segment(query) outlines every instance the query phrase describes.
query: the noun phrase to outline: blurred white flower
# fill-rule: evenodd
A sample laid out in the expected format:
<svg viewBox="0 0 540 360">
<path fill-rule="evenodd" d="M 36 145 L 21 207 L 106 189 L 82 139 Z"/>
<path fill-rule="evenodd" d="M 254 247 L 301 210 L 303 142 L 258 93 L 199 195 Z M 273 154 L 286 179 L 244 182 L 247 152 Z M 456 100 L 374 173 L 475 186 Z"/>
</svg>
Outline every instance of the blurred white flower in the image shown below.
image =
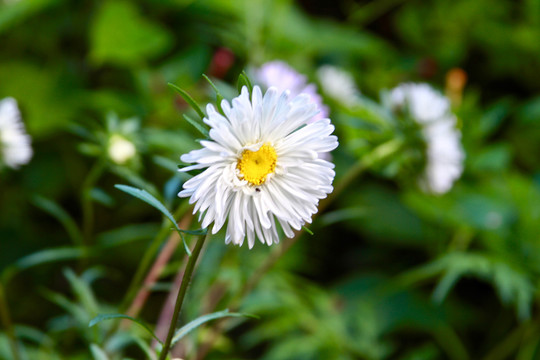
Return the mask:
<svg viewBox="0 0 540 360">
<path fill-rule="evenodd" d="M 449 100 L 441 94 L 426 84 L 405 83 L 398 86 L 391 91 L 389 97 L 390 103 L 393 109 L 404 111 L 422 127 L 422 131 L 427 145 L 426 164 L 424 176 L 420 181 L 421 187 L 426 191 L 438 194 L 443 194 L 450 190 L 455 180 L 459 178 L 463 171 L 463 163 L 465 155 L 461 143 L 461 133 L 456 127 L 457 119 L 450 109 Z"/>
<path fill-rule="evenodd" d="M 324 65 L 317 70 L 317 75 L 322 86 L 324 93 L 336 101 L 349 106 L 354 104 L 358 100 L 360 92 L 356 86 L 355 81 L 349 73 L 337 67 L 329 65 Z"/>
<path fill-rule="evenodd" d="M 126 163 L 136 155 L 136 148 L 133 142 L 129 141 L 124 137 L 117 134 L 113 134 L 109 139 L 108 149 L 107 149 L 110 159 L 117 164 L 122 165 Z"/>
<path fill-rule="evenodd" d="M 248 247 L 253 247 L 256 237 L 263 243 L 270 245 L 279 241 L 276 224 L 276 219 L 286 236 L 294 237 L 293 229 L 299 230 L 305 223 L 309 223 L 313 214 L 317 212 L 318 201 L 333 190 L 332 183 L 334 177 L 333 164 L 318 157 L 317 153 L 328 152 L 338 147 L 337 137 L 330 134 L 335 130 L 329 119 L 312 122 L 318 108 L 305 93 L 296 97 L 272 87 L 263 95 L 259 87 L 255 85 L 251 99 L 246 86 L 242 90 L 241 95 L 232 100 L 232 106 L 225 99 L 221 104 L 225 117 L 218 113 L 211 104 L 207 106 L 207 116 L 203 121 L 210 126 L 210 140 L 201 141 L 202 148 L 181 156 L 182 161 L 195 164 L 180 170 L 206 169 L 183 184 L 179 197 L 190 197 L 190 203 L 196 203 L 194 213 L 199 210 L 203 228 L 213 223 L 212 233 L 221 229 L 227 219 L 226 243 L 242 245 L 247 236 Z"/>
<path fill-rule="evenodd" d="M 292 97 L 296 96 L 303 93 L 309 95 L 311 102 L 315 103 L 319 111 L 310 121 L 312 122 L 324 118 L 328 117 L 329 111 L 327 107 L 323 104 L 322 97 L 318 94 L 316 84 L 308 83 L 306 76 L 299 73 L 285 62 L 278 60 L 264 63 L 261 67 L 251 71 L 254 82 L 266 89 L 274 86 L 278 91 L 283 92 L 289 90 Z"/>
<path fill-rule="evenodd" d="M 22 165 L 27 164 L 30 160 L 33 154 L 30 136 L 26 133 L 17 104 L 16 99 L 8 97 L 0 101 L 0 149 L 2 156 L 1 161 L 10 167 L 15 169 Z"/>
</svg>

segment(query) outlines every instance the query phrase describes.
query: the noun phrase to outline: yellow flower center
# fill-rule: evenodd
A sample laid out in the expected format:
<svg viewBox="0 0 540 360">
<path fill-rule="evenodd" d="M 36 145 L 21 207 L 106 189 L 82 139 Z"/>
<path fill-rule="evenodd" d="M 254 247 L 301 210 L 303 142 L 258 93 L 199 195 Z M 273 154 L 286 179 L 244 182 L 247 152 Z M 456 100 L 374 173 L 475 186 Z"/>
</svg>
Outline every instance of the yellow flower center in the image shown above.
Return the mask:
<svg viewBox="0 0 540 360">
<path fill-rule="evenodd" d="M 267 175 L 275 171 L 277 156 L 275 149 L 270 144 L 266 143 L 256 151 L 244 150 L 237 164 L 237 168 L 240 172 L 243 179 L 247 181 L 252 185 L 261 185 L 266 181 Z"/>
</svg>

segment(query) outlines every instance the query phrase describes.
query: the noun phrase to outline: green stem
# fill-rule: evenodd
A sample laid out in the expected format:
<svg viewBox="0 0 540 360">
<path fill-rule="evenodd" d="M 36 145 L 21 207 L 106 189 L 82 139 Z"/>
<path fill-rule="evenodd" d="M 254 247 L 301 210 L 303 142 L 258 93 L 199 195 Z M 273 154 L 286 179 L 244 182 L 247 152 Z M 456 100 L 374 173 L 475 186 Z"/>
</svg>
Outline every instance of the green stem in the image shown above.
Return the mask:
<svg viewBox="0 0 540 360">
<path fill-rule="evenodd" d="M 4 285 L 0 282 L 0 315 L 8 337 L 11 350 L 12 354 L 14 360 L 20 360 L 21 358 L 17 344 L 17 342 L 13 326 L 10 315 L 7 299 L 5 295 Z"/>
<path fill-rule="evenodd" d="M 179 291 L 177 297 L 173 315 L 169 328 L 167 337 L 160 355 L 159 360 L 165 360 L 168 354 L 177 324 L 179 315 L 188 286 L 191 281 L 192 274 L 201 250 L 205 241 L 210 235 L 211 231 L 208 231 L 207 235 L 198 237 L 197 242 L 191 256 L 189 258 L 183 276 Z"/>
<path fill-rule="evenodd" d="M 336 197 L 340 195 L 342 191 L 350 185 L 361 173 L 380 161 L 385 159 L 399 150 L 403 144 L 402 140 L 398 138 L 394 138 L 377 146 L 369 153 L 363 156 L 361 160 L 356 162 L 345 174 L 336 185 L 333 192 L 325 199 L 320 203 L 319 210 L 320 214 L 330 203 L 334 201 Z"/>
<path fill-rule="evenodd" d="M 82 186 L 82 202 L 83 224 L 83 239 L 85 247 L 91 245 L 92 230 L 94 223 L 94 215 L 92 201 L 91 192 L 95 184 L 105 169 L 106 165 L 106 158 L 100 158 L 94 165 L 87 176 Z"/>
<path fill-rule="evenodd" d="M 153 240 L 148 248 L 145 252 L 141 261 L 129 286 L 123 301 L 120 306 L 120 311 L 124 312 L 130 304 L 138 291 L 138 288 L 147 272 L 162 243 L 171 231 L 171 227 L 169 222 L 166 219 L 163 226 Z M 186 211 L 189 206 L 188 202 L 183 202 L 172 215 L 177 218 Z"/>
</svg>

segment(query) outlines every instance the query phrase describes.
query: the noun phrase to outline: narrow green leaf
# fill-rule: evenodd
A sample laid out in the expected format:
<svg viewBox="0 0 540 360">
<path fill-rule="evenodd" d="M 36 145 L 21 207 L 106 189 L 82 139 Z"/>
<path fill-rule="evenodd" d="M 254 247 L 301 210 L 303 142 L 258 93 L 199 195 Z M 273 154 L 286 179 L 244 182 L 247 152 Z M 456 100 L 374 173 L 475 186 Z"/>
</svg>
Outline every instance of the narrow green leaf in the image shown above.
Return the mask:
<svg viewBox="0 0 540 360">
<path fill-rule="evenodd" d="M 99 307 L 96 299 L 91 288 L 85 281 L 80 278 L 70 269 L 64 269 L 64 275 L 68 280 L 70 284 L 72 290 L 84 308 L 91 316 L 97 314 Z"/>
<path fill-rule="evenodd" d="M 60 247 L 39 251 L 26 256 L 18 260 L 13 264 L 5 269 L 2 274 L 4 282 L 8 282 L 11 277 L 18 272 L 35 266 L 51 262 L 77 259 L 89 256 L 90 254 L 87 249 L 80 247 Z"/>
<path fill-rule="evenodd" d="M 130 224 L 116 229 L 101 233 L 97 237 L 97 243 L 101 249 L 118 246 L 137 241 L 152 239 L 159 230 L 159 226 L 154 223 L 143 223 L 141 224 Z"/>
<path fill-rule="evenodd" d="M 155 196 L 159 196 L 159 192 L 155 186 L 147 181 L 143 178 L 135 171 L 127 167 L 121 166 L 111 166 L 111 171 L 120 177 L 127 181 L 133 186 L 140 188 L 146 189 L 146 191 Z"/>
<path fill-rule="evenodd" d="M 216 93 L 216 94 L 220 94 L 220 92 L 218 88 L 216 86 L 206 74 L 202 74 L 202 75 L 207 81 L 209 83 Z"/>
<path fill-rule="evenodd" d="M 199 106 L 195 101 L 187 92 L 175 85 L 171 83 L 168 83 L 169 87 L 170 87 L 179 93 L 183 98 L 197 113 L 201 118 L 202 119 L 206 116 Z"/>
<path fill-rule="evenodd" d="M 83 323 L 88 321 L 89 315 L 82 306 L 69 299 L 65 295 L 46 289 L 48 288 L 44 288 L 39 291 L 43 296 L 45 298 L 51 302 L 59 306 L 75 319 L 77 323 Z"/>
<path fill-rule="evenodd" d="M 44 197 L 36 195 L 32 199 L 32 203 L 36 206 L 49 214 L 58 220 L 62 224 L 72 241 L 77 245 L 81 245 L 83 242 L 83 237 L 81 232 L 74 219 L 61 207 L 56 203 Z"/>
<path fill-rule="evenodd" d="M 189 115 L 184 114 L 183 116 L 185 120 L 198 130 L 201 134 L 207 138 L 209 137 L 209 130 L 203 125 L 199 122 L 195 120 L 188 116 Z"/>
<path fill-rule="evenodd" d="M 165 206 L 157 199 L 152 195 L 145 190 L 132 187 L 126 185 L 116 184 L 114 187 L 129 194 L 143 201 L 157 209 L 169 219 L 178 230 L 180 230 L 173 216 Z"/>
<path fill-rule="evenodd" d="M 302 226 L 303 228 L 308 234 L 313 235 L 315 234 L 308 228 L 304 226 Z"/>
<path fill-rule="evenodd" d="M 162 342 L 155 334 L 150 328 L 150 327 L 141 320 L 122 314 L 100 314 L 94 318 L 90 321 L 88 326 L 91 327 L 101 322 L 106 320 L 117 319 L 126 319 L 130 320 L 134 322 L 143 328 L 157 340 L 161 345 Z"/>
<path fill-rule="evenodd" d="M 109 360 L 108 356 L 107 355 L 99 346 L 95 344 L 91 344 L 90 347 L 91 352 L 93 356 L 94 360 Z"/>
<path fill-rule="evenodd" d="M 18 260 L 15 264 L 20 270 L 29 268 L 38 265 L 46 263 L 64 260 L 68 260 L 77 259 L 86 255 L 86 249 L 75 247 L 60 247 L 58 248 L 48 249 L 37 252 L 24 257 Z"/>
<path fill-rule="evenodd" d="M 204 77 L 214 90 L 216 93 L 216 104 L 219 112 L 223 115 L 224 115 L 221 105 L 222 100 L 224 100 L 224 97 L 216 86 L 207 75 L 203 74 L 202 76 Z"/>
<path fill-rule="evenodd" d="M 236 313 L 230 313 L 228 309 L 212 313 L 202 316 L 190 322 L 177 330 L 172 340 L 172 345 L 177 342 L 186 335 L 201 325 L 212 320 L 227 317 L 249 317 L 258 319 L 258 317 L 253 315 L 248 314 Z"/>
<path fill-rule="evenodd" d="M 113 207 L 115 204 L 114 199 L 102 189 L 95 187 L 90 190 L 90 197 L 95 201 L 105 206 L 109 207 Z"/>
<path fill-rule="evenodd" d="M 187 254 L 191 257 L 191 253 L 182 233 L 185 233 L 193 235 L 200 235 L 200 230 L 193 231 L 187 230 L 183 230 L 179 228 L 177 223 L 173 216 L 169 211 L 162 203 L 149 193 L 145 190 L 139 189 L 125 185 L 120 185 L 118 184 L 114 186 L 120 190 L 125 192 L 145 202 L 159 210 L 163 214 L 167 217 L 179 234 L 183 242 L 184 247 Z"/>
<path fill-rule="evenodd" d="M 242 71 L 238 78 L 238 91 L 241 92 L 242 87 L 245 86 L 247 87 L 250 94 L 252 93 L 253 87 L 253 86 L 249 78 L 245 72 L 246 71 Z"/>
</svg>

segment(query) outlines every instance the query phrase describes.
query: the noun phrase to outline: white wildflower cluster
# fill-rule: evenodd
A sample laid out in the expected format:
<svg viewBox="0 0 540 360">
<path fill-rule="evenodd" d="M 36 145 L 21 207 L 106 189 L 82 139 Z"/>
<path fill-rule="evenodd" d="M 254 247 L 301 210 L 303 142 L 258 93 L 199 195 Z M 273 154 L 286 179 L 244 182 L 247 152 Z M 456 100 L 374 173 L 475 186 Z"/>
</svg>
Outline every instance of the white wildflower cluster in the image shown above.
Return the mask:
<svg viewBox="0 0 540 360">
<path fill-rule="evenodd" d="M 461 145 L 461 133 L 456 127 L 457 119 L 451 111 L 449 99 L 426 84 L 406 83 L 398 86 L 391 91 L 389 97 L 390 103 L 393 109 L 404 111 L 420 125 L 427 145 L 426 164 L 424 176 L 420 180 L 420 185 L 424 190 L 437 194 L 443 194 L 451 189 L 455 180 L 461 176 L 463 169 L 463 163 L 465 155 Z"/>
<path fill-rule="evenodd" d="M 30 136 L 26 133 L 17 104 L 16 99 L 8 97 L 0 101 L 0 149 L 1 157 L 0 161 L 9 167 L 16 169 L 20 166 L 28 163 L 33 155 Z"/>
<path fill-rule="evenodd" d="M 325 118 L 313 121 L 318 112 L 317 106 L 307 94 L 297 95 L 271 87 L 264 95 L 259 87 L 254 86 L 251 98 L 248 89 L 244 86 L 240 96 L 232 100 L 232 105 L 224 100 L 221 104 L 224 114 L 220 114 L 212 105 L 207 105 L 207 117 L 203 120 L 210 127 L 209 140 L 201 141 L 202 149 L 194 150 L 180 158 L 183 162 L 195 164 L 181 170 L 205 169 L 185 183 L 179 197 L 190 197 L 190 203 L 196 203 L 194 212 L 201 212 L 202 228 L 214 223 L 212 233 L 219 231 L 227 221 L 226 242 L 241 245 L 246 238 L 250 249 L 254 244 L 256 238 L 269 245 L 280 241 L 275 225 L 278 221 L 286 236 L 294 237 L 293 229 L 298 230 L 306 223 L 310 223 L 312 215 L 317 212 L 318 202 L 333 190 L 332 183 L 335 175 L 332 163 L 318 157 L 318 153 L 330 152 L 338 146 L 337 137 L 330 134 L 335 130 L 329 119 Z"/>
</svg>

